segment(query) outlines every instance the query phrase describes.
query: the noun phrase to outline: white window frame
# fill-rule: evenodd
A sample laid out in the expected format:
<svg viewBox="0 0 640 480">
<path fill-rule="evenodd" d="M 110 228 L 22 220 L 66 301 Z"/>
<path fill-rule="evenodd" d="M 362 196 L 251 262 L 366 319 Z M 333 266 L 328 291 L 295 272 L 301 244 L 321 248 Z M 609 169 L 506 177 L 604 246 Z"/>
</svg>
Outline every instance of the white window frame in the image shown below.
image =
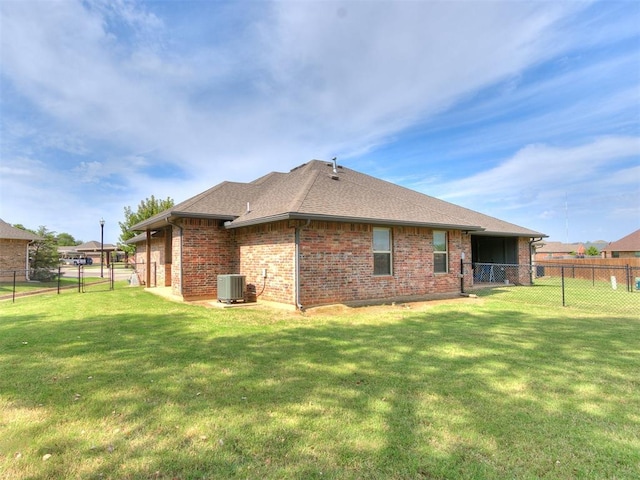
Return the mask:
<svg viewBox="0 0 640 480">
<path fill-rule="evenodd" d="M 372 236 L 373 267 L 373 276 L 389 276 L 393 275 L 393 258 L 392 247 L 393 243 L 392 232 L 391 228 L 381 227 L 373 227 Z M 382 255 L 380 254 L 388 255 L 388 262 L 389 267 L 388 272 L 380 273 L 376 273 L 375 255 Z M 382 250 L 377 250 L 375 240 L 376 232 L 386 232 L 388 239 L 388 249 Z"/>
<path fill-rule="evenodd" d="M 433 230 L 433 247 L 434 261 L 433 266 L 435 274 L 444 274 L 449 273 L 449 261 L 448 242 L 449 236 L 447 231 Z M 436 255 L 444 255 L 445 261 L 445 271 L 436 271 Z M 445 250 L 437 250 L 436 239 L 436 234 L 444 234 L 444 244 Z"/>
</svg>

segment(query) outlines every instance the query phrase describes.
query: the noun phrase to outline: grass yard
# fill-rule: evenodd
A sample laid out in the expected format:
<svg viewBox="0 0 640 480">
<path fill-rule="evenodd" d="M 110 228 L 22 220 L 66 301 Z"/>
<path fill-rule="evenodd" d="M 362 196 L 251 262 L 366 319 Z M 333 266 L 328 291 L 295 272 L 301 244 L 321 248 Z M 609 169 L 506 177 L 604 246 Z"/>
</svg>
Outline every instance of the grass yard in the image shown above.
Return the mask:
<svg viewBox="0 0 640 480">
<path fill-rule="evenodd" d="M 640 320 L 635 316 L 556 308 L 500 300 L 500 295 L 441 303 L 349 309 L 345 307 L 323 308 L 304 314 L 254 308 L 222 310 L 169 302 L 138 289 L 125 288 L 112 291 L 41 296 L 0 303 L 0 474 L 2 479 L 190 479 L 213 478 L 285 479 L 610 478 L 640 478 Z"/>
<path fill-rule="evenodd" d="M 16 282 L 15 289 L 16 294 L 21 294 L 35 292 L 47 289 L 58 289 L 58 283 L 61 289 L 78 288 L 78 278 L 61 278 L 58 282 L 58 279 L 47 281 L 40 281 Z M 0 297 L 11 296 L 14 288 L 13 282 L 0 282 Z M 108 278 L 92 277 L 88 276 L 84 278 L 84 286 L 99 283 L 103 283 L 108 282 Z"/>
<path fill-rule="evenodd" d="M 564 287 L 564 304 L 570 310 L 579 309 L 591 312 L 597 311 L 607 314 L 613 312 L 624 315 L 640 318 L 640 291 L 636 290 L 634 282 L 631 293 L 627 290 L 627 286 L 621 281 L 614 290 L 609 282 L 569 278 L 565 278 Z M 508 301 L 512 300 L 518 303 L 527 303 L 533 305 L 548 305 L 552 307 L 562 306 L 563 300 L 562 279 L 558 277 L 544 277 L 535 279 L 534 285 L 525 287 L 505 286 L 493 286 L 475 291 L 479 296 L 499 296 L 502 301 Z"/>
</svg>

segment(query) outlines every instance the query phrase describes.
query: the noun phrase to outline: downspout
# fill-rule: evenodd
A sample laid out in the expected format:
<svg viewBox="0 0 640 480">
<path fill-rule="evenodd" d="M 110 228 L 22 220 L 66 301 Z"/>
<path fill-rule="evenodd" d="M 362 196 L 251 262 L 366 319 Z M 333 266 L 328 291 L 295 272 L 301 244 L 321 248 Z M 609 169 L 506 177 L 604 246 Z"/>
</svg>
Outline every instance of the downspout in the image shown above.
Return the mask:
<svg viewBox="0 0 640 480">
<path fill-rule="evenodd" d="M 529 244 L 529 253 L 530 281 L 530 285 L 533 285 L 533 276 L 534 278 L 533 269 L 533 259 L 535 248 L 534 250 L 533 243 L 534 243 L 543 239 L 543 237 L 535 238 L 535 237 L 530 239 Z"/>
<path fill-rule="evenodd" d="M 32 240 L 27 243 L 26 250 L 26 254 L 25 263 L 26 267 L 25 272 L 25 277 L 26 281 L 30 281 L 30 275 L 29 254 L 29 247 L 37 240 Z"/>
<path fill-rule="evenodd" d="M 304 311 L 304 308 L 300 301 L 300 262 L 299 258 L 300 252 L 300 231 L 310 225 L 311 219 L 307 219 L 306 223 L 301 227 L 295 227 L 295 278 L 296 300 L 296 308 L 301 311 Z"/>
<path fill-rule="evenodd" d="M 167 224 L 177 228 L 179 232 L 179 237 L 180 241 L 179 246 L 179 260 L 180 258 L 179 279 L 180 287 L 179 292 L 182 297 L 183 291 L 183 228 L 175 223 L 170 222 L 168 218 L 166 220 Z M 174 266 L 172 265 L 172 270 Z M 173 252 L 170 253 L 173 255 Z M 173 259 L 172 260 L 172 264 L 173 264 Z"/>
</svg>

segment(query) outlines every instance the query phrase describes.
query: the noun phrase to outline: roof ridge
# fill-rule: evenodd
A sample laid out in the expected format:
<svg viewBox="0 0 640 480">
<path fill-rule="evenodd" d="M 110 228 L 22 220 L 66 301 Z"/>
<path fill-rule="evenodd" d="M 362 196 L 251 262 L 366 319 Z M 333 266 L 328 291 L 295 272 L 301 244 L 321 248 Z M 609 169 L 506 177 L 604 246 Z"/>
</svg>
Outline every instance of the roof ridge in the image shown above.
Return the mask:
<svg viewBox="0 0 640 480">
<path fill-rule="evenodd" d="M 232 182 L 226 180 L 204 191 L 181 202 L 167 210 L 179 211 L 177 207 L 183 208 L 187 208 L 191 206 L 201 199 L 206 196 L 212 192 L 221 188 L 225 185 L 234 183 L 241 184 L 241 182 Z"/>
<path fill-rule="evenodd" d="M 274 171 L 272 171 L 252 181 L 247 183 L 249 185 L 260 185 L 264 183 L 272 178 L 276 176 L 279 176 L 286 175 L 285 173 Z"/>
<path fill-rule="evenodd" d="M 291 202 L 290 206 L 289 211 L 294 212 L 298 210 L 302 205 L 307 196 L 308 196 L 312 186 L 316 181 L 320 173 L 319 169 L 312 169 L 311 174 L 306 177 L 302 183 L 297 195 L 294 196 Z"/>
</svg>

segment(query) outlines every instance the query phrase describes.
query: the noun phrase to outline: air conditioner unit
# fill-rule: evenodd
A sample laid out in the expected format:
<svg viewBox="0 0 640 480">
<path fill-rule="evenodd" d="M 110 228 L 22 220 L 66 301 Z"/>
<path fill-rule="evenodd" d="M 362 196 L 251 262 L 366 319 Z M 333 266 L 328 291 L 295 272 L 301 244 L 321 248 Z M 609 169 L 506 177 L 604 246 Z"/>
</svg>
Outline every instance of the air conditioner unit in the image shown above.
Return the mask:
<svg viewBox="0 0 640 480">
<path fill-rule="evenodd" d="M 244 275 L 234 274 L 226 274 L 224 275 L 218 275 L 217 280 L 217 295 L 218 301 L 228 303 L 233 303 L 244 300 L 246 280 Z"/>
</svg>

